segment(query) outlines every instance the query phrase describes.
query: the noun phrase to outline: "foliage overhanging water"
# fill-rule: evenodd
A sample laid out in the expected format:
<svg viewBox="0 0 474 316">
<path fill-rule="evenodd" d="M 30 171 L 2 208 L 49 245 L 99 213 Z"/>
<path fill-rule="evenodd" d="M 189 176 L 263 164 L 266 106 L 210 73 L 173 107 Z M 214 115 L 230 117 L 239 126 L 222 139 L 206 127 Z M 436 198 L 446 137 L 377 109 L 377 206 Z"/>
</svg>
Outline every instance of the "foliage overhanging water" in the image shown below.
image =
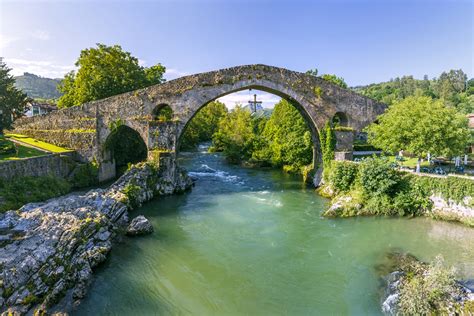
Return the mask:
<svg viewBox="0 0 474 316">
<path fill-rule="evenodd" d="M 155 228 L 155 234 L 139 238 L 126 238 L 114 247 L 109 260 L 98 271 L 87 297 L 74 314 L 81 315 L 153 315 L 157 314 L 232 315 L 307 315 L 350 314 L 357 315 L 380 314 L 380 282 L 375 266 L 381 262 L 387 252 L 397 249 L 411 253 L 423 260 L 433 260 L 437 254 L 443 254 L 447 264 L 456 266 L 461 277 L 474 278 L 474 230 L 459 225 L 422 218 L 376 218 L 324 219 L 319 216 L 327 202 L 311 189 L 303 187 L 299 179 L 275 170 L 246 169 L 227 165 L 220 154 L 184 153 L 180 163 L 199 179 L 192 191 L 183 195 L 160 198 L 133 212 L 132 217 L 142 213 L 150 219 Z"/>
</svg>

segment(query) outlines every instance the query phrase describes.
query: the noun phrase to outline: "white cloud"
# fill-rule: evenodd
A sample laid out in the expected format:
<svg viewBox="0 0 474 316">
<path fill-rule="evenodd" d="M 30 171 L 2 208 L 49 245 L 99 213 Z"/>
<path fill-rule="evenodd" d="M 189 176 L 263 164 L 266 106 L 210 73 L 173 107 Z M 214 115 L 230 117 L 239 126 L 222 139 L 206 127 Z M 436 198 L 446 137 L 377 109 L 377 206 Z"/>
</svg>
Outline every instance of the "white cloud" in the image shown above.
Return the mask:
<svg viewBox="0 0 474 316">
<path fill-rule="evenodd" d="M 25 72 L 32 73 L 43 77 L 52 78 L 62 78 L 68 72 L 75 69 L 76 66 L 58 65 L 53 62 L 49 61 L 45 61 L 31 60 L 15 58 L 5 58 L 4 61 L 12 70 L 12 75 L 21 75 Z"/>
<path fill-rule="evenodd" d="M 139 59 L 138 58 L 138 62 L 139 66 L 144 67 L 146 66 L 147 62 L 145 60 Z"/>
<path fill-rule="evenodd" d="M 16 41 L 20 40 L 20 38 L 16 37 L 10 37 L 3 34 L 0 34 L 0 55 L 2 54 L 2 50 L 9 46 L 10 46 L 10 44 Z"/>
<path fill-rule="evenodd" d="M 220 98 L 217 100 L 223 103 L 229 108 L 234 108 L 237 104 L 246 105 L 248 104 L 248 101 L 254 100 L 254 94 L 257 94 L 257 101 L 262 101 L 262 106 L 266 108 L 271 108 L 282 99 L 275 95 L 265 92 L 258 90 L 246 90 L 227 95 Z"/>
<path fill-rule="evenodd" d="M 43 40 L 41 41 L 46 41 L 50 39 L 50 33 L 46 31 L 42 30 L 37 30 L 33 32 L 32 32 L 31 36 L 36 39 Z"/>
<path fill-rule="evenodd" d="M 170 80 L 178 78 L 184 76 L 189 75 L 189 73 L 173 68 L 166 68 L 165 77 L 168 80 Z"/>
</svg>

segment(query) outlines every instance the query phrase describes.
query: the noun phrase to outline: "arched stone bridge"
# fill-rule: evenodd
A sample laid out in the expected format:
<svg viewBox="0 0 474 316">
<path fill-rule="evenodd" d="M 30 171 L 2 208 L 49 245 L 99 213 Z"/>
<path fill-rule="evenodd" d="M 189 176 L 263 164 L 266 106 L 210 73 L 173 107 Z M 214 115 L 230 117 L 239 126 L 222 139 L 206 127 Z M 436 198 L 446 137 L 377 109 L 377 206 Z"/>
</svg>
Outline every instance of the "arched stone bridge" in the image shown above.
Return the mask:
<svg viewBox="0 0 474 316">
<path fill-rule="evenodd" d="M 292 101 L 306 120 L 312 131 L 315 151 L 315 164 L 318 160 L 319 144 L 318 131 L 336 115 L 342 120 L 343 124 L 358 132 L 377 118 L 386 109 L 385 105 L 319 78 L 302 73 L 265 65 L 246 65 L 186 76 L 157 85 L 58 111 L 48 115 L 21 119 L 15 122 L 15 132 L 24 134 L 59 145 L 75 149 L 80 160 L 85 161 L 96 160 L 100 165 L 100 179 L 105 180 L 115 176 L 115 164 L 110 152 L 104 146 L 114 123 L 124 124 L 138 132 L 150 152 L 155 150 L 170 152 L 172 156 L 177 152 L 181 135 L 192 118 L 202 107 L 214 100 L 227 94 L 250 88 L 269 92 Z M 160 110 L 166 107 L 172 108 L 172 118 L 167 121 L 156 120 Z M 338 136 L 338 140 L 343 144 L 343 139 Z"/>
</svg>

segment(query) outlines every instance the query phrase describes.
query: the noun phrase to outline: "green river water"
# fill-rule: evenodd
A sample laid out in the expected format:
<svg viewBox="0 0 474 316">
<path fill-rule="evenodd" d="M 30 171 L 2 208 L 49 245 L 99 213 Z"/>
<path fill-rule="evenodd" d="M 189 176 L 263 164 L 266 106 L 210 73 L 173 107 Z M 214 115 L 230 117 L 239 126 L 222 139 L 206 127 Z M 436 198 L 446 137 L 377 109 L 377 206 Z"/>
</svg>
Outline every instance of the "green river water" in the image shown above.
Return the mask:
<svg viewBox="0 0 474 316">
<path fill-rule="evenodd" d="M 380 298 L 381 281 L 375 267 L 381 262 L 388 251 L 399 250 L 411 253 L 423 260 L 432 260 L 437 254 L 442 254 L 447 264 L 454 265 L 462 278 L 474 278 L 474 230 L 455 224 L 426 219 L 386 218 L 327 219 L 319 217 L 328 201 L 302 185 L 299 179 L 275 170 L 256 170 L 227 165 L 220 154 L 184 153 L 180 163 L 198 178 L 194 189 L 186 194 L 160 198 L 133 212 L 131 216 L 143 214 L 150 219 L 155 228 L 155 233 L 144 237 L 127 238 L 115 245 L 109 259 L 96 273 L 87 297 L 73 314 L 78 315 L 381 315 Z"/>
</svg>

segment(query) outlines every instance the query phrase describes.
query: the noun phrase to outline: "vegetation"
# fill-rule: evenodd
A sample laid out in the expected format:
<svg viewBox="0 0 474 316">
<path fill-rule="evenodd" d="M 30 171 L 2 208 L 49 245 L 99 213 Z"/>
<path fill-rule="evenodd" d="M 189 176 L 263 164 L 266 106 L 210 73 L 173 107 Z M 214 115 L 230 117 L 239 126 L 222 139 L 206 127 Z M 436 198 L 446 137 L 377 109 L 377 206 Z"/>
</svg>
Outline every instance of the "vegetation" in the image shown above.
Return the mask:
<svg viewBox="0 0 474 316">
<path fill-rule="evenodd" d="M 10 73 L 11 69 L 9 69 L 0 56 L 0 110 L 2 113 L 0 116 L 0 134 L 3 134 L 3 129 L 7 129 L 11 127 L 12 122 L 12 118 L 15 119 L 23 115 L 27 101 L 27 96 L 22 92 L 14 86 L 15 80 Z"/>
<path fill-rule="evenodd" d="M 281 168 L 289 172 L 305 172 L 307 165 L 311 164 L 313 152 L 311 133 L 305 121 L 294 105 L 285 100 L 281 100 L 275 107 L 270 117 L 260 116 L 253 116 L 251 112 L 239 106 L 222 118 L 217 131 L 213 136 L 213 150 L 222 151 L 229 161 L 233 163 L 248 163 Z"/>
<path fill-rule="evenodd" d="M 213 135 L 217 132 L 220 120 L 226 116 L 228 112 L 225 104 L 218 101 L 213 101 L 208 104 L 199 111 L 191 121 L 187 127 L 180 141 L 180 149 L 192 149 L 202 142 L 211 140 Z"/>
<path fill-rule="evenodd" d="M 97 48 L 91 48 L 82 50 L 80 56 L 75 64 L 78 68 L 77 72 L 73 71 L 67 74 L 57 89 L 64 94 L 58 99 L 58 107 L 69 107 L 79 105 L 91 101 L 134 90 L 163 82 L 163 75 L 165 71 L 165 67 L 160 64 L 147 68 L 140 66 L 138 59 L 132 56 L 129 52 L 123 51 L 119 45 L 109 46 L 102 44 L 97 44 Z"/>
<path fill-rule="evenodd" d="M 252 154 L 256 147 L 259 124 L 258 120 L 254 120 L 250 112 L 237 105 L 235 109 L 226 115 L 219 123 L 218 130 L 213 137 L 213 150 L 222 151 L 230 163 L 239 163 L 250 160 Z"/>
<path fill-rule="evenodd" d="M 343 88 L 348 88 L 348 86 L 347 84 L 342 77 L 337 77 L 336 75 L 330 74 L 324 74 L 319 77 Z M 318 77 L 318 69 L 314 68 L 316 69 L 313 69 L 306 71 L 306 74 Z"/>
<path fill-rule="evenodd" d="M 0 194 L 1 200 L 0 207 L 0 211 L 3 211 L 17 209 L 27 203 L 43 201 L 48 199 L 66 194 L 70 192 L 71 186 L 67 180 L 54 177 L 47 176 L 43 177 L 17 177 L 7 181 L 0 179 Z"/>
<path fill-rule="evenodd" d="M 386 152 L 393 153 L 403 150 L 413 154 L 420 159 L 424 157 L 429 153 L 435 156 L 444 156 L 449 158 L 463 154 L 470 138 L 470 134 L 467 125 L 467 118 L 457 113 L 455 109 L 445 106 L 441 100 L 434 100 L 430 97 L 424 96 L 411 96 L 399 101 L 394 102 L 385 113 L 378 117 L 378 122 L 370 125 L 367 130 L 369 143 L 376 147 L 380 148 Z"/>
<path fill-rule="evenodd" d="M 323 129 L 319 134 L 321 151 L 324 171 L 323 179 L 327 180 L 328 172 L 332 162 L 334 158 L 334 151 L 336 143 L 336 139 L 333 131 L 330 125 L 328 121 Z"/>
<path fill-rule="evenodd" d="M 398 314 L 403 315 L 427 315 L 450 314 L 470 314 L 468 311 L 469 306 L 464 306 L 463 302 L 459 302 L 459 297 L 462 296 L 459 286 L 456 282 L 454 269 L 445 267 L 444 262 L 442 257 L 438 256 L 431 264 L 422 263 L 415 259 L 407 258 L 403 259 L 403 263 L 399 269 L 402 273 L 398 286 L 399 293 L 398 304 Z"/>
<path fill-rule="evenodd" d="M 388 215 L 413 216 L 426 215 L 442 219 L 459 221 L 471 226 L 473 222 L 466 218 L 456 217 L 447 217 L 443 214 L 431 212 L 432 204 L 429 197 L 434 194 L 440 196 L 446 200 L 450 199 L 458 203 L 472 205 L 465 197 L 474 197 L 474 183 L 473 179 L 452 176 L 444 177 L 434 177 L 418 176 L 393 169 L 392 163 L 386 157 L 378 158 L 374 157 L 366 159 L 360 163 L 333 161 L 330 169 L 327 186 L 334 192 L 333 197 L 336 204 L 342 201 L 341 207 L 332 208 L 324 214 L 328 216 L 339 216 L 343 217 L 361 215 Z M 323 191 L 328 191 L 326 186 Z"/>
<path fill-rule="evenodd" d="M 81 188 L 90 187 L 98 183 L 98 165 L 95 161 L 90 163 L 87 163 L 79 165 L 77 167 L 69 181 L 73 188 Z"/>
<path fill-rule="evenodd" d="M 367 86 L 355 87 L 354 90 L 359 93 L 390 105 L 398 101 L 400 101 L 410 96 L 425 96 L 441 100 L 447 106 L 455 108 L 459 113 L 468 114 L 474 112 L 474 79 L 467 80 L 467 75 L 461 70 L 451 70 L 441 74 L 439 78 L 430 80 L 425 76 L 423 80 L 414 79 L 413 76 L 405 76 L 393 79 L 388 82 L 373 84 Z"/>
<path fill-rule="evenodd" d="M 59 83 L 60 85 L 61 79 L 55 79 L 45 78 L 29 73 L 25 72 L 22 76 L 15 77 L 15 86 L 26 94 L 30 98 L 43 101 L 48 100 L 60 98 L 61 94 L 57 88 Z"/>
</svg>

